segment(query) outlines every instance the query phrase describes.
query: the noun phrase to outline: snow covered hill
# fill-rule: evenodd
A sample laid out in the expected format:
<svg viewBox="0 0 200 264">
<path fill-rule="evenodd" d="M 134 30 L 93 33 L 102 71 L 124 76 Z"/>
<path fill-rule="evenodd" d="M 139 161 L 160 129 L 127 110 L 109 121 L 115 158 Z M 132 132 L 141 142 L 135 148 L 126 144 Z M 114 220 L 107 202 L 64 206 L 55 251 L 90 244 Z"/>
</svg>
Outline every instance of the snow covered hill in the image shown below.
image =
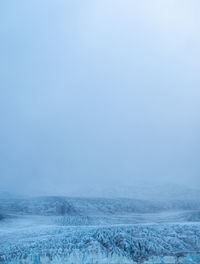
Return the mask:
<svg viewBox="0 0 200 264">
<path fill-rule="evenodd" d="M 153 213 L 172 210 L 200 210 L 200 200 L 182 200 L 152 201 L 142 200 L 123 198 L 114 199 L 98 198 L 76 198 L 66 197 L 51 196 L 47 197 L 23 198 L 13 199 L 10 198 L 0 199 L 0 213 L 18 214 L 25 215 L 90 215 L 121 214 L 121 215 L 129 213 Z"/>
</svg>

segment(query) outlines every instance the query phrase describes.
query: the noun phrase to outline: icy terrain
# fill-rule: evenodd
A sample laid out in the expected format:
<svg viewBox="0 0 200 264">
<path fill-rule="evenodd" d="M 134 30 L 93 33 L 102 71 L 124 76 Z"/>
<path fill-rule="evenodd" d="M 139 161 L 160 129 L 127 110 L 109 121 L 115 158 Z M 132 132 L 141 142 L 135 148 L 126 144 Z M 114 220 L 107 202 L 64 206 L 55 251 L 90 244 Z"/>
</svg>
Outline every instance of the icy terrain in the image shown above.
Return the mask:
<svg viewBox="0 0 200 264">
<path fill-rule="evenodd" d="M 200 263 L 200 224 L 199 226 L 200 214 L 199 205 L 198 201 L 186 201 L 188 202 L 174 201 L 163 203 L 129 199 L 94 199 L 55 197 L 39 197 L 41 198 L 0 199 L 0 263 L 4 264 L 7 263 L 76 263 L 114 263 L 170 263 Z"/>
</svg>

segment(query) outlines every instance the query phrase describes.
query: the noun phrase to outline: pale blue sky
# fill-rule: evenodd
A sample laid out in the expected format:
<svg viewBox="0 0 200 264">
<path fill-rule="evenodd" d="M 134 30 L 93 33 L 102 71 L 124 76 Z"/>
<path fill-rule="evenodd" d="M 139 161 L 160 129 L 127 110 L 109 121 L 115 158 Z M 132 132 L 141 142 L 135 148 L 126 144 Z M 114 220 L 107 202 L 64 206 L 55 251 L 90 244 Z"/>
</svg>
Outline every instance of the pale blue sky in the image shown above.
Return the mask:
<svg viewBox="0 0 200 264">
<path fill-rule="evenodd" d="M 118 184 L 124 183 L 133 184 L 140 181 L 170 182 L 200 187 L 199 173 L 200 169 L 200 73 L 200 20 L 199 16 L 200 2 L 196 0 L 146 0 L 141 1 L 129 0 L 79 0 L 75 1 L 57 0 L 0 0 L 0 115 L 1 119 L 0 134 L 0 190 L 34 193 L 64 194 L 76 186 L 84 190 L 89 186 L 97 185 L 103 187 L 114 182 Z"/>
</svg>

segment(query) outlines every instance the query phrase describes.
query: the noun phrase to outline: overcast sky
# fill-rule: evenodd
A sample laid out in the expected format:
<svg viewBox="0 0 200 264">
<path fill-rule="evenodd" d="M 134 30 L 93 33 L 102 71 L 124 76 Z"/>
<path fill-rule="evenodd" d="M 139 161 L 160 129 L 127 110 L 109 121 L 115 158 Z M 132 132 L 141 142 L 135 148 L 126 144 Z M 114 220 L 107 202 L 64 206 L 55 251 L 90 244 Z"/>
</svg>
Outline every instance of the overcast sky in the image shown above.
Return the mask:
<svg viewBox="0 0 200 264">
<path fill-rule="evenodd" d="M 113 183 L 117 185 L 124 183 L 132 185 L 136 182 L 167 182 L 200 188 L 200 33 L 200 2 L 196 0 L 83 0 L 0 0 L 0 7 L 0 191 L 47 194 L 67 194 L 74 188 L 78 188 L 83 192 L 94 185 L 103 188 Z"/>
</svg>

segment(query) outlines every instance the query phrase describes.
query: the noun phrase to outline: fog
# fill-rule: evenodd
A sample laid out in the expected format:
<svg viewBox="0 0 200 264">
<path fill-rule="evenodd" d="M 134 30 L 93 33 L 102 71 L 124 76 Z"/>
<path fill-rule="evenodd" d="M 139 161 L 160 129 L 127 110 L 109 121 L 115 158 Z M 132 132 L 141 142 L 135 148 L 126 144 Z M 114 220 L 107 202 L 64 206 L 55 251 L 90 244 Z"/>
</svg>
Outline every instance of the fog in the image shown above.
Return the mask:
<svg viewBox="0 0 200 264">
<path fill-rule="evenodd" d="M 0 175 L 0 191 L 14 193 L 45 195 L 70 195 L 75 189 L 77 195 L 86 194 L 89 189 L 105 189 L 122 186 L 147 185 L 157 186 L 161 184 L 179 185 L 194 188 L 200 188 L 200 106 L 199 102 L 200 94 L 200 49 L 200 35 L 199 0 L 157 0 L 145 1 L 126 0 L 76 1 L 28 0 L 11 1 L 2 0 L 0 4 Z"/>
</svg>

